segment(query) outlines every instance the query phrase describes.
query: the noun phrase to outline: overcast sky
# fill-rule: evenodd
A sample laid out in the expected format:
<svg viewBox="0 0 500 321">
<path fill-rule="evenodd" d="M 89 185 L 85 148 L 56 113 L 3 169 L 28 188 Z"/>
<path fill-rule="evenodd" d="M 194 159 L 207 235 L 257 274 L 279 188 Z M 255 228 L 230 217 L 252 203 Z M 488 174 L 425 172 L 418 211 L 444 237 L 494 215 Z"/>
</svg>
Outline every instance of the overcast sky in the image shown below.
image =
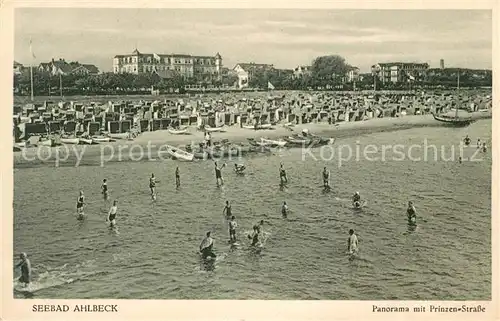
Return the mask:
<svg viewBox="0 0 500 321">
<path fill-rule="evenodd" d="M 362 72 L 368 71 L 371 65 L 378 62 L 403 61 L 427 62 L 433 67 L 439 66 L 439 59 L 443 58 L 448 67 L 492 68 L 492 16 L 490 11 L 470 10 L 399 10 L 348 10 L 204 9 L 60 9 L 53 8 L 43 9 L 25 8 L 15 10 L 15 60 L 27 65 L 32 62 L 29 50 L 29 39 L 32 38 L 36 64 L 55 58 L 63 58 L 96 65 L 103 71 L 112 71 L 112 59 L 114 55 L 131 53 L 136 47 L 143 53 L 176 53 L 214 55 L 218 52 L 222 55 L 224 66 L 231 68 L 238 62 L 270 63 L 280 68 L 292 68 L 298 65 L 310 64 L 311 60 L 320 55 L 339 54 L 346 58 L 347 62 L 360 68 Z"/>
</svg>

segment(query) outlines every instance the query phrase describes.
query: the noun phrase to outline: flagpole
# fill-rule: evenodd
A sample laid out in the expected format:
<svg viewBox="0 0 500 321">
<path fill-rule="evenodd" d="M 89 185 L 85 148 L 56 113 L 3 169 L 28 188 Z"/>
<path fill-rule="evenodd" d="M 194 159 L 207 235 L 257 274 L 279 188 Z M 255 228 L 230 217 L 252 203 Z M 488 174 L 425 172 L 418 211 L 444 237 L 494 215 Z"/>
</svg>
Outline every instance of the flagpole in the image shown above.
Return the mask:
<svg viewBox="0 0 500 321">
<path fill-rule="evenodd" d="M 63 95 L 62 80 L 62 75 L 60 72 L 59 76 L 60 84 L 60 96 L 62 99 Z"/>
<path fill-rule="evenodd" d="M 29 47 L 32 60 L 31 64 L 30 65 L 30 76 L 31 94 L 31 100 L 33 103 L 34 99 L 34 93 L 33 74 L 33 67 L 34 59 L 36 58 L 33 52 L 32 45 L 32 40 L 30 37 L 29 43 Z"/>
<path fill-rule="evenodd" d="M 30 65 L 30 76 L 31 92 L 31 100 L 33 103 L 34 99 L 34 91 L 33 87 L 34 89 L 33 78 L 33 67 L 31 63 Z"/>
</svg>

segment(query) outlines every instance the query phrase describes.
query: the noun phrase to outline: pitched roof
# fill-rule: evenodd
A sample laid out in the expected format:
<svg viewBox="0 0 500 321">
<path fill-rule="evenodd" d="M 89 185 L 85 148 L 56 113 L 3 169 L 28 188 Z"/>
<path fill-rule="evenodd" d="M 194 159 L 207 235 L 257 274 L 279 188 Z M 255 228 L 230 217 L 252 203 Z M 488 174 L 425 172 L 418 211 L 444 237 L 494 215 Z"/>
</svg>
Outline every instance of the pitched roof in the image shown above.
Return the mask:
<svg viewBox="0 0 500 321">
<path fill-rule="evenodd" d="M 64 61 L 56 61 L 52 62 L 52 65 L 61 70 L 62 72 L 67 73 L 71 72 L 74 68 L 75 70 L 74 66 L 71 65 Z"/>
</svg>

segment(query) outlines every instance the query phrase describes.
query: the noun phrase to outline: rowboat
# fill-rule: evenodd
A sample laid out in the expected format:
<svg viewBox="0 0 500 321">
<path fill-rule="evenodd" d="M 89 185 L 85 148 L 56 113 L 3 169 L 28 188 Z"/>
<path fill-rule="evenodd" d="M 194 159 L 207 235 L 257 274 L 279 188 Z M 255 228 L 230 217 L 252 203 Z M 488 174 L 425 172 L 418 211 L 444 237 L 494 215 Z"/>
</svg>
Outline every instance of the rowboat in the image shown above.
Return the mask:
<svg viewBox="0 0 500 321">
<path fill-rule="evenodd" d="M 99 136 L 96 136 L 92 137 L 93 142 L 98 143 L 103 143 L 110 142 L 110 137 Z"/>
<path fill-rule="evenodd" d="M 178 130 L 174 129 L 168 129 L 168 132 L 174 135 L 179 135 L 188 134 L 187 129 L 182 129 Z"/>
<path fill-rule="evenodd" d="M 207 125 L 206 124 L 205 129 L 208 132 L 223 132 L 224 130 L 224 126 L 218 127 L 211 127 Z"/>
<path fill-rule="evenodd" d="M 42 146 L 46 146 L 53 147 L 55 146 L 55 142 L 54 140 L 49 138 L 50 139 L 40 140 L 38 143 L 38 145 Z"/>
<path fill-rule="evenodd" d="M 60 139 L 61 143 L 66 144 L 79 144 L 80 140 L 79 138 L 75 137 L 67 137 L 65 138 L 61 137 Z"/>
<path fill-rule="evenodd" d="M 257 129 L 272 129 L 272 124 L 263 124 L 261 125 L 257 125 Z M 243 125 L 242 127 L 246 129 L 255 129 L 255 125 Z"/>
<path fill-rule="evenodd" d="M 475 121 L 470 117 L 464 118 L 455 117 L 451 117 L 443 115 L 437 115 L 433 114 L 434 119 L 441 122 L 446 125 L 448 126 L 455 127 L 465 127 L 469 125 Z"/>
<path fill-rule="evenodd" d="M 261 138 L 261 142 L 268 146 L 273 146 L 284 147 L 287 143 L 286 141 L 282 140 L 273 140 L 269 139 Z"/>
<path fill-rule="evenodd" d="M 107 135 L 111 138 L 116 139 L 128 139 L 130 135 L 129 133 L 110 133 Z"/>
<path fill-rule="evenodd" d="M 192 161 L 194 157 L 194 155 L 192 154 L 177 148 L 172 146 L 168 146 L 167 144 L 167 152 L 173 157 L 177 159 L 182 159 L 188 161 Z"/>
<path fill-rule="evenodd" d="M 93 139 L 91 138 L 86 138 L 80 137 L 80 144 L 91 145 L 93 144 Z"/>
<path fill-rule="evenodd" d="M 16 144 L 15 145 L 15 146 L 20 148 L 24 148 L 29 144 L 25 141 L 21 142 L 20 142 Z"/>
</svg>

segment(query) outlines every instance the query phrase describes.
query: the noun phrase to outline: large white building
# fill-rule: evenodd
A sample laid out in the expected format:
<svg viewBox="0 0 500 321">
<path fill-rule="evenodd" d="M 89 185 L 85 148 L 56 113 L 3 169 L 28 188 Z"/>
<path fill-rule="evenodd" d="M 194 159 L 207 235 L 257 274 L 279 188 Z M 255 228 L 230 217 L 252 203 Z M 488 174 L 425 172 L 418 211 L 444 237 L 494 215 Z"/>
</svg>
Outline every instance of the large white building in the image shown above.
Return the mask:
<svg viewBox="0 0 500 321">
<path fill-rule="evenodd" d="M 218 53 L 214 56 L 196 56 L 180 54 L 171 54 L 141 53 L 136 49 L 131 54 L 121 55 L 116 55 L 113 60 L 113 73 L 130 73 L 134 74 L 155 73 L 161 74 L 170 71 L 185 78 L 189 78 L 201 76 L 210 77 L 220 77 L 222 70 L 222 56 Z"/>
</svg>

